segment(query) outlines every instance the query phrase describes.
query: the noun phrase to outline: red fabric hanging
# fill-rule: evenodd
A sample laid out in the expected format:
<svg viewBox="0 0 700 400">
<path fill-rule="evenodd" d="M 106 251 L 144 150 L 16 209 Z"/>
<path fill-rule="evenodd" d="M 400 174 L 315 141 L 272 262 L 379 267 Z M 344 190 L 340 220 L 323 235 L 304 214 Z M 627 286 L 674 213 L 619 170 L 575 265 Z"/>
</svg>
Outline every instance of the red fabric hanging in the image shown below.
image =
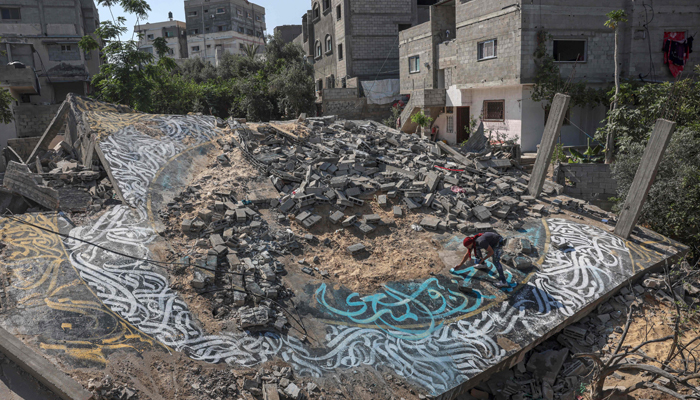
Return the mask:
<svg viewBox="0 0 700 400">
<path fill-rule="evenodd" d="M 692 41 L 686 40 L 686 32 L 665 32 L 663 49 L 664 53 L 664 63 L 668 65 L 670 71 L 674 77 L 677 77 L 684 69 L 685 64 L 689 57 L 689 54 L 692 50 Z"/>
</svg>

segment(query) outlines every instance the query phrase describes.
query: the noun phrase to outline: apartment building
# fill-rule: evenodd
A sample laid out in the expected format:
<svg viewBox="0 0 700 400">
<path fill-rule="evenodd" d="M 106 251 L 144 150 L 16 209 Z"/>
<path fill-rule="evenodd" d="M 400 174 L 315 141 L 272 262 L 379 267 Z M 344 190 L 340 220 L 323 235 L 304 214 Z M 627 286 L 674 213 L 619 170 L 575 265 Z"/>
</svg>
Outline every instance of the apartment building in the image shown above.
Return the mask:
<svg viewBox="0 0 700 400">
<path fill-rule="evenodd" d="M 139 33 L 140 37 L 138 45 L 140 51 L 148 52 L 158 58 L 157 54 L 153 47 L 153 41 L 157 38 L 163 37 L 167 43 L 169 51 L 169 57 L 177 60 L 188 58 L 188 50 L 186 30 L 186 23 L 181 21 L 173 20 L 172 13 L 168 13 L 169 21 L 154 23 L 148 23 L 141 25 L 136 25 L 134 28 L 135 32 Z"/>
<path fill-rule="evenodd" d="M 430 4 L 435 4 L 438 0 L 388 0 L 384 1 L 362 0 L 312 0 L 310 9 L 302 18 L 302 34 L 294 41 L 303 46 L 310 61 L 314 63 L 317 96 L 321 101 L 324 89 L 345 88 L 357 88 L 361 81 L 399 79 L 399 54 L 398 50 L 399 32 L 428 20 Z"/>
<path fill-rule="evenodd" d="M 554 58 L 563 76 L 574 81 L 584 81 L 593 87 L 608 87 L 614 82 L 614 32 L 605 26 L 606 12 L 624 8 L 630 20 L 620 27 L 620 73 L 622 78 L 649 82 L 666 81 L 675 79 L 665 61 L 664 43 L 669 36 L 681 41 L 700 31 L 700 3 L 693 0 L 670 0 L 662 2 L 622 0 L 571 0 L 564 6 L 557 0 L 520 1 L 516 0 L 444 0 L 430 7 L 430 21 L 400 32 L 399 40 L 401 92 L 412 96 L 401 118 L 402 129 L 407 132 L 416 130 L 408 117 L 422 109 L 436 118 L 434 124 L 439 130 L 439 138 L 455 144 L 467 139 L 469 120 L 480 119 L 487 130 L 518 140 L 524 151 L 535 151 L 541 140 L 546 114 L 544 105 L 530 99 L 537 72 L 534 54 L 540 44 L 544 45 L 546 53 Z M 605 108 L 575 107 L 570 110 L 561 137 L 564 145 L 585 145 L 605 116 Z M 700 59 L 691 53 L 683 74 L 689 76 Z"/>
<path fill-rule="evenodd" d="M 23 0 L 19 1 L 0 1 L 0 87 L 8 89 L 16 100 L 13 106 L 14 122 L 10 124 L 0 124 L 0 147 L 4 147 L 9 139 L 35 137 L 41 135 L 55 114 L 59 105 L 70 92 L 83 95 L 89 93 L 92 76 L 99 72 L 100 62 L 99 51 L 85 52 L 79 49 L 78 43 L 81 38 L 94 32 L 99 23 L 99 16 L 93 0 Z M 22 63 L 9 66 L 13 62 Z"/>
<path fill-rule="evenodd" d="M 231 54 L 243 54 L 247 45 L 253 45 L 258 46 L 258 53 L 264 52 L 266 28 L 265 13 L 265 8 L 245 0 L 185 0 L 187 38 L 188 54 L 190 58 L 199 57 L 217 66 L 220 57 L 227 52 Z"/>
</svg>

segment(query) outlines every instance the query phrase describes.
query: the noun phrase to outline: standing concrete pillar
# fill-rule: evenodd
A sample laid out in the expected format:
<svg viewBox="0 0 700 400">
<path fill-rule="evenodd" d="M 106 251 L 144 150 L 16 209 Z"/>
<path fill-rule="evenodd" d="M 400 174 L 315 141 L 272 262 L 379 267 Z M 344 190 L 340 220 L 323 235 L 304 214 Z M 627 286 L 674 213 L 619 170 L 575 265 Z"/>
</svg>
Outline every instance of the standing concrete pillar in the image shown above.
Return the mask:
<svg viewBox="0 0 700 400">
<path fill-rule="evenodd" d="M 528 190 L 529 194 L 534 197 L 538 197 L 541 192 L 556 142 L 559 137 L 566 113 L 570 103 L 571 97 L 563 94 L 556 94 L 553 100 L 548 118 L 537 155 L 534 167 L 529 181 Z"/>
<path fill-rule="evenodd" d="M 658 119 L 642 158 L 634 179 L 627 196 L 618 221 L 615 227 L 614 233 L 624 239 L 628 239 L 637 222 L 648 193 L 657 173 L 659 165 L 662 159 L 668 144 L 675 129 L 676 123 L 662 119 Z"/>
</svg>

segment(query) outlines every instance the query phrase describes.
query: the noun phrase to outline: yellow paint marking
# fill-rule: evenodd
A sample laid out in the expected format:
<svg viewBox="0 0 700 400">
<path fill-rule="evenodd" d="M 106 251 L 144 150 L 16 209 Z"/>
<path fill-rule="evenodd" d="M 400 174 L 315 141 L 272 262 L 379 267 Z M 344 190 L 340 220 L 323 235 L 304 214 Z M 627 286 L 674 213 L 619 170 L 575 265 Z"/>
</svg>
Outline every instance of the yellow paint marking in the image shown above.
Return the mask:
<svg viewBox="0 0 700 400">
<path fill-rule="evenodd" d="M 62 322 L 61 327 L 63 330 L 69 329 L 68 330 L 72 329 L 72 324 L 70 323 L 63 323 Z"/>
</svg>

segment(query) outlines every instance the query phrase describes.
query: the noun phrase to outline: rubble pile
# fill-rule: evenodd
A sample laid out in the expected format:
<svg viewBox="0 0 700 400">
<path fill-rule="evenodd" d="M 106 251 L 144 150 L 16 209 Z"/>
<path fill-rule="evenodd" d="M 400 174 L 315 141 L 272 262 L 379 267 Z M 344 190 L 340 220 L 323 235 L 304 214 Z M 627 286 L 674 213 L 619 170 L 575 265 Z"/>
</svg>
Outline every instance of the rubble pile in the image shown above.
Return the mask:
<svg viewBox="0 0 700 400">
<path fill-rule="evenodd" d="M 287 273 L 282 258 L 294 256 L 303 273 L 329 278 L 328 271 L 320 269 L 319 256 L 301 258 L 312 246 L 315 251 L 342 251 L 354 258 L 371 251 L 371 243 L 362 243 L 361 238 L 407 214 L 419 216 L 413 230 L 443 231 L 470 233 L 499 229 L 510 230 L 519 228 L 527 219 L 560 212 L 562 208 L 589 213 L 597 211 L 582 201 L 556 198 L 563 188 L 548 181 L 543 191 L 548 202 L 541 202 L 526 194 L 529 177 L 509 158 L 511 154 L 485 147 L 478 152 L 462 154 L 441 143 L 436 144 L 414 135 L 407 135 L 373 122 L 336 121 L 334 117 L 307 118 L 293 125 L 273 123 L 250 126 L 230 121 L 234 135 L 217 139 L 221 152 L 201 177 L 176 195 L 159 214 L 168 227 L 163 236 L 184 241 L 173 247 L 193 250 L 180 252 L 180 265 L 194 267 L 181 269 L 181 275 L 188 271 L 190 288 L 202 293 L 213 293 L 212 312 L 215 318 L 237 321 L 239 329 L 289 329 L 288 320 L 277 302 L 294 295 L 281 284 L 280 275 Z M 509 241 L 502 262 L 522 270 L 532 268 L 537 250 L 524 238 Z M 289 224 L 306 231 L 323 222 L 358 234 L 358 240 L 342 248 L 328 238 L 319 241 L 312 233 L 295 234 Z M 366 202 L 375 203 L 387 213 L 354 213 L 352 208 L 362 208 Z M 272 195 L 252 196 L 253 189 L 265 185 L 272 187 Z"/>
<path fill-rule="evenodd" d="M 32 210 L 48 209 L 82 213 L 90 211 L 97 212 L 116 198 L 112 182 L 108 178 L 106 172 L 97 158 L 93 159 L 90 165 L 82 165 L 72 148 L 67 142 L 61 141 L 54 147 L 26 163 L 22 163 L 19 159 L 9 161 L 3 181 L 4 187 L 12 192 L 23 196 L 37 205 Z"/>
<path fill-rule="evenodd" d="M 295 222 L 308 229 L 320 222 L 323 217 L 312 211 L 315 204 L 331 204 L 337 211 L 328 216 L 333 223 L 341 223 L 346 227 L 353 226 L 363 233 L 372 232 L 377 225 L 385 222 L 373 215 L 356 218 L 344 213 L 348 208 L 363 205 L 366 200 L 375 199 L 381 205 L 387 205 L 387 199 L 398 199 L 402 205 L 394 212 L 400 216 L 404 210 L 419 212 L 427 209 L 431 216 L 426 216 L 420 225 L 429 230 L 487 231 L 494 228 L 494 218 L 516 229 L 522 217 L 540 217 L 548 211 L 543 204 L 535 204 L 534 198 L 526 194 L 529 176 L 516 167 L 509 153 L 495 152 L 486 146 L 479 152 L 462 154 L 441 143 L 434 143 L 414 135 L 407 135 L 373 122 L 359 123 L 351 121 L 336 122 L 334 117 L 306 119 L 307 128 L 310 132 L 303 141 L 296 140 L 271 124 L 258 127 L 258 132 L 268 136 L 255 141 L 257 135 L 244 128 L 232 126 L 238 132 L 242 147 L 254 165 L 270 174 L 272 182 L 282 195 L 279 201 L 271 203 L 285 214 L 292 214 Z M 550 197 L 561 194 L 562 186 L 547 182 L 543 192 Z"/>
<path fill-rule="evenodd" d="M 624 331 L 623 327 L 626 322 L 626 311 L 630 308 L 649 307 L 654 300 L 670 308 L 675 306 L 673 294 L 669 293 L 662 273 L 645 274 L 641 282 L 629 287 L 624 287 L 610 300 L 602 304 L 593 312 L 577 322 L 566 327 L 556 336 L 547 340 L 525 355 L 524 359 L 513 368 L 493 375 L 488 380 L 470 391 L 465 400 L 492 398 L 518 400 L 529 398 L 572 400 L 579 399 L 591 377 L 592 363 L 588 358 L 576 358 L 575 354 L 605 354 L 614 350 Z M 697 304 L 700 300 L 700 282 L 676 282 L 671 278 L 676 300 L 683 304 Z M 671 327 L 675 322 L 673 317 L 660 310 L 650 309 L 649 315 L 658 317 L 658 321 Z M 614 373 L 612 378 L 624 381 L 624 377 Z M 640 336 L 646 339 L 649 327 L 643 327 L 645 333 Z M 628 358 L 629 362 L 644 361 L 636 358 Z M 673 265 L 670 270 L 678 270 L 677 266 Z M 629 340 L 624 344 L 633 346 L 638 343 L 629 344 Z"/>
</svg>

